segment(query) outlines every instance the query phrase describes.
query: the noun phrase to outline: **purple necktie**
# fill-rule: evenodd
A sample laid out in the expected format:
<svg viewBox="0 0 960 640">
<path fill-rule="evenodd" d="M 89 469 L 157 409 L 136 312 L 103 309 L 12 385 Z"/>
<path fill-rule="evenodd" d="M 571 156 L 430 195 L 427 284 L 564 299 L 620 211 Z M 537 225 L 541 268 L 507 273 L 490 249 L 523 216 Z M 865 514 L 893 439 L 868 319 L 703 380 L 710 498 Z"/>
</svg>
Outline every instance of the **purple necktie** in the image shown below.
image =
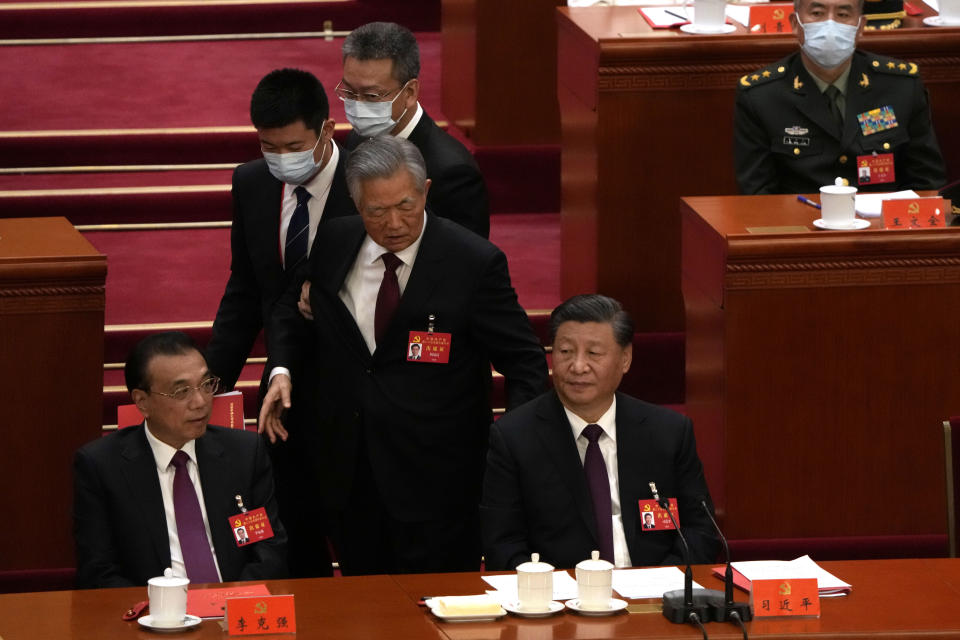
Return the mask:
<svg viewBox="0 0 960 640">
<path fill-rule="evenodd" d="M 400 292 L 396 269 L 403 262 L 394 254 L 389 252 L 380 255 L 385 267 L 382 281 L 378 292 L 375 311 L 375 340 L 379 344 L 395 312 L 400 300 Z"/>
<path fill-rule="evenodd" d="M 605 432 L 598 424 L 589 424 L 584 429 L 582 433 L 589 441 L 584 460 L 584 469 L 594 508 L 600 555 L 601 559 L 614 563 L 612 524 L 612 511 L 610 486 L 606 468 L 598 442 L 599 438 Z"/>
<path fill-rule="evenodd" d="M 200 506 L 194 486 L 188 474 L 187 465 L 189 457 L 184 451 L 179 450 L 174 454 L 171 464 L 176 468 L 173 486 L 173 496 L 175 516 L 180 545 L 187 576 L 192 583 L 220 583 L 204 524 Z"/>
</svg>

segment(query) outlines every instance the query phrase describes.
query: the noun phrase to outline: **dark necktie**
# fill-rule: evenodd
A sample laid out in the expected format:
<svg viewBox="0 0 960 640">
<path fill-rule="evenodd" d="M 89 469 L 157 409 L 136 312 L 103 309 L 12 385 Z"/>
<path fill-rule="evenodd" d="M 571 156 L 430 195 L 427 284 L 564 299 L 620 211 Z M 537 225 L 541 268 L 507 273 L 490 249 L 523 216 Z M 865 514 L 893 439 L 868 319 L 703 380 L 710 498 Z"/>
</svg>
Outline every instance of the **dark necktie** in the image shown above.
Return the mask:
<svg viewBox="0 0 960 640">
<path fill-rule="evenodd" d="M 598 424 L 588 424 L 582 432 L 589 442 L 584 459 L 584 468 L 593 503 L 597 529 L 600 557 L 612 563 L 614 562 L 612 523 L 612 515 L 611 492 L 607 471 L 598 442 L 604 431 Z"/>
<path fill-rule="evenodd" d="M 844 119 L 837 100 L 840 95 L 839 89 L 835 85 L 831 85 L 824 91 L 830 111 L 838 125 L 842 129 Z"/>
<path fill-rule="evenodd" d="M 176 468 L 173 486 L 173 501 L 178 535 L 186 573 L 192 583 L 218 583 L 219 579 L 203 521 L 201 510 L 194 486 L 188 474 L 187 465 L 190 456 L 178 449 L 170 463 Z"/>
<path fill-rule="evenodd" d="M 307 249 L 309 234 L 309 215 L 308 202 L 311 195 L 302 185 L 295 188 L 297 204 L 288 227 L 285 245 L 285 270 L 292 270 L 307 257 Z"/>
<path fill-rule="evenodd" d="M 375 313 L 375 340 L 379 344 L 395 312 L 400 300 L 400 290 L 396 270 L 402 262 L 395 254 L 389 252 L 380 255 L 385 267 L 382 281 L 378 292 Z"/>
</svg>

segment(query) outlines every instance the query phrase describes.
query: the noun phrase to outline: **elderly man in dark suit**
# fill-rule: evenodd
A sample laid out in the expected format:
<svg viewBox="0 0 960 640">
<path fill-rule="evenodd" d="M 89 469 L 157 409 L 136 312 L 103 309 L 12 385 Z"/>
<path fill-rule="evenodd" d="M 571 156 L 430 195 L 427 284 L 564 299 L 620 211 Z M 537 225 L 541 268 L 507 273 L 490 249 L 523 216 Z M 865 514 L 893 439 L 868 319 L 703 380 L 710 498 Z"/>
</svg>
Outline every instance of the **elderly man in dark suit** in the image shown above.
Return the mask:
<svg viewBox="0 0 960 640">
<path fill-rule="evenodd" d="M 720 546 L 701 501 L 711 504 L 689 418 L 616 392 L 623 375 L 631 366 L 633 323 L 617 301 L 600 295 L 574 296 L 555 309 L 551 317 L 554 389 L 505 415 L 492 426 L 481 508 L 483 544 L 487 570 L 508 570 L 529 559 L 532 552 L 556 567 L 568 568 L 589 557 L 593 549 L 618 567 L 680 564 L 683 560 L 679 535 L 670 529 L 644 527 L 640 514 L 654 507 L 650 481 L 655 483 L 661 497 L 677 499 L 679 524 L 690 546 L 692 562 L 712 562 Z"/>
<path fill-rule="evenodd" d="M 78 587 L 87 588 L 145 585 L 149 578 L 162 575 L 167 567 L 195 583 L 282 578 L 286 576 L 285 533 L 274 501 L 272 472 L 264 443 L 256 434 L 207 425 L 218 382 L 189 337 L 177 331 L 145 337 L 132 351 L 125 368 L 127 387 L 145 419 L 143 424 L 118 431 L 83 446 L 75 455 L 75 492 L 74 513 Z M 239 547 L 231 520 L 240 513 L 237 496 L 249 510 L 265 508 L 274 536 Z"/>
<path fill-rule="evenodd" d="M 736 98 L 734 150 L 737 180 L 743 194 L 791 193 L 816 193 L 822 185 L 832 185 L 837 177 L 863 191 L 893 191 L 907 189 L 937 189 L 945 184 L 945 168 L 932 124 L 928 96 L 915 63 L 887 58 L 854 49 L 864 27 L 863 0 L 795 0 L 791 22 L 801 49 L 776 63 L 741 77 Z M 872 168 L 870 172 L 859 172 L 860 167 Z"/>
<path fill-rule="evenodd" d="M 316 450 L 320 475 L 312 483 L 319 500 L 334 514 L 336 553 L 346 574 L 478 570 L 480 560 L 478 506 L 491 410 L 491 363 L 505 378 L 508 407 L 515 407 L 543 391 L 547 381 L 545 355 L 512 288 L 505 255 L 485 239 L 425 210 L 430 184 L 419 150 L 401 138 L 387 136 L 370 139 L 355 149 L 347 168 L 347 181 L 361 216 L 330 221 L 310 263 L 312 327 L 323 356 L 312 363 L 319 379 L 312 389 L 319 412 L 316 428 L 323 445 Z M 298 289 L 294 288 L 280 301 L 268 331 L 272 362 L 286 366 L 301 358 L 302 327 L 297 307 Z M 261 427 L 273 438 L 287 435 L 278 416 L 289 403 L 291 378 L 275 371 L 260 415 Z M 425 345 L 419 362 L 407 359 L 411 341 Z"/>
<path fill-rule="evenodd" d="M 343 78 L 334 90 L 343 101 L 347 119 L 355 129 L 345 143 L 351 150 L 365 139 L 382 135 L 390 135 L 407 139 L 417 147 L 423 156 L 432 185 L 427 198 L 427 206 L 433 214 L 455 221 L 485 238 L 489 236 L 489 203 L 485 183 L 471 154 L 462 144 L 437 126 L 418 102 L 420 87 L 420 64 L 418 43 L 409 30 L 395 23 L 373 22 L 354 29 L 343 43 Z"/>
<path fill-rule="evenodd" d="M 329 104 L 322 85 L 311 73 L 294 69 L 278 69 L 264 76 L 251 97 L 250 113 L 260 141 L 263 158 L 239 166 L 232 177 L 234 213 L 231 234 L 231 273 L 214 322 L 212 338 L 205 352 L 212 371 L 222 378 L 227 389 L 233 387 L 256 339 L 278 299 L 317 245 L 323 224 L 329 219 L 357 213 L 345 183 L 344 170 L 347 153 L 333 141 L 334 121 L 329 118 Z M 310 414 L 308 397 L 302 398 L 286 420 L 294 439 L 288 445 L 271 449 L 278 482 L 278 498 L 290 537 L 290 566 L 293 577 L 332 576 L 331 560 L 325 546 L 315 535 L 325 527 L 312 505 L 312 491 L 301 482 L 299 475 L 310 462 L 299 455 L 313 447 L 310 428 L 301 426 Z M 261 382 L 261 396 L 265 391 L 266 379 Z"/>
</svg>

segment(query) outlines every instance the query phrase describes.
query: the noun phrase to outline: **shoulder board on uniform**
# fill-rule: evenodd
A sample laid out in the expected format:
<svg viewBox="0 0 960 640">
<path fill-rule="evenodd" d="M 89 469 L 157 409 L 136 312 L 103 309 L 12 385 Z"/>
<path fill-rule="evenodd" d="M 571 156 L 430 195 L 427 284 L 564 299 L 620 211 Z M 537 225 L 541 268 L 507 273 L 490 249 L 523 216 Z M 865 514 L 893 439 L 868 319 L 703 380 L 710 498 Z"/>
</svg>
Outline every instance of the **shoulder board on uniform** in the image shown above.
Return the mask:
<svg viewBox="0 0 960 640">
<path fill-rule="evenodd" d="M 783 63 L 778 63 L 773 65 L 745 75 L 740 78 L 739 85 L 742 88 L 748 88 L 760 85 L 783 77 L 787 71 L 787 67 Z"/>
<path fill-rule="evenodd" d="M 918 76 L 919 70 L 916 63 L 887 57 L 870 54 L 868 58 L 869 67 L 876 72 L 891 74 L 895 75 Z"/>
</svg>

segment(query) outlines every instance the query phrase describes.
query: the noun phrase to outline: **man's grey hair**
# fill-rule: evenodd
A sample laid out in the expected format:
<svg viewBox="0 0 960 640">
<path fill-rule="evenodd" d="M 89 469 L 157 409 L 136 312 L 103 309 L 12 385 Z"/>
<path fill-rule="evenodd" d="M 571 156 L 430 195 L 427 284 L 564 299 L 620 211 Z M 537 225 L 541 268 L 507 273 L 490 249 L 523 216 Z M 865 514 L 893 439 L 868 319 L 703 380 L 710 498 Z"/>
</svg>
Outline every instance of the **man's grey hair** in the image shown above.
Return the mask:
<svg viewBox="0 0 960 640">
<path fill-rule="evenodd" d="M 550 339 L 553 344 L 560 325 L 569 321 L 584 323 L 593 322 L 610 324 L 616 341 L 622 348 L 632 344 L 634 329 L 633 321 L 630 315 L 617 300 L 600 294 L 582 294 L 569 298 L 554 309 L 550 318 Z"/>
<path fill-rule="evenodd" d="M 342 47 L 343 60 L 349 57 L 362 61 L 388 59 L 392 60 L 392 76 L 403 85 L 410 80 L 419 77 L 420 61 L 418 44 L 412 32 L 399 24 L 387 22 L 372 22 L 356 28 L 347 36 Z"/>
<path fill-rule="evenodd" d="M 350 154 L 345 170 L 348 189 L 355 202 L 359 202 L 363 183 L 369 180 L 392 177 L 399 171 L 406 170 L 413 179 L 414 186 L 421 195 L 425 191 L 426 169 L 422 155 L 415 145 L 404 139 L 393 136 L 382 136 L 369 139 L 362 143 Z"/>
</svg>

